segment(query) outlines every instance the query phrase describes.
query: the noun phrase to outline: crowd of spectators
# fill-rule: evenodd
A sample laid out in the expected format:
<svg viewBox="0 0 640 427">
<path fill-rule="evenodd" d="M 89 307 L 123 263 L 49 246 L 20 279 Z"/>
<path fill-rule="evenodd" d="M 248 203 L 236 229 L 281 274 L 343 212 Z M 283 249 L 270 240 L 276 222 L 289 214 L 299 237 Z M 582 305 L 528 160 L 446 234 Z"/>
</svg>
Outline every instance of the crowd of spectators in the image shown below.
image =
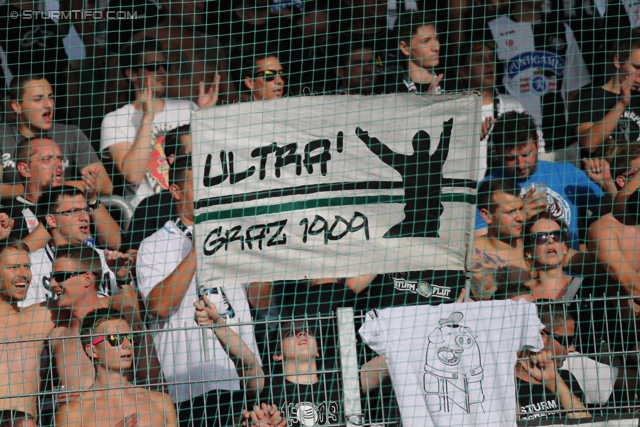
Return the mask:
<svg viewBox="0 0 640 427">
<path fill-rule="evenodd" d="M 522 353 L 514 370 L 520 418 L 563 416 L 581 418 L 608 412 L 634 412 L 639 378 L 636 316 L 640 310 L 640 189 L 640 24 L 636 7 L 625 2 L 543 2 L 539 0 L 426 2 L 373 0 L 98 1 L 45 2 L 44 12 L 31 10 L 35 2 L 9 0 L 0 6 L 5 23 L 0 42 L 0 85 L 5 96 L 0 127 L 1 181 L 0 188 L 0 312 L 0 426 L 229 426 L 233 425 L 296 426 L 344 423 L 337 343 L 331 316 L 340 307 L 352 307 L 360 312 L 391 307 L 512 299 L 538 303 L 544 353 L 552 356 L 545 366 L 533 362 L 535 355 Z M 470 287 L 461 271 L 414 271 L 203 289 L 198 282 L 193 238 L 194 208 L 190 129 L 191 110 L 239 102 L 265 102 L 289 96 L 330 95 L 435 94 L 456 90 L 475 91 L 482 99 L 480 134 L 468 139 L 480 147 L 476 227 Z M 360 343 L 360 386 L 370 421 L 401 424 L 385 359 Z M 110 201 L 119 197 L 135 211 L 128 226 Z M 86 11 L 128 19 L 93 19 Z M 443 292 L 421 292 L 422 282 Z"/>
</svg>

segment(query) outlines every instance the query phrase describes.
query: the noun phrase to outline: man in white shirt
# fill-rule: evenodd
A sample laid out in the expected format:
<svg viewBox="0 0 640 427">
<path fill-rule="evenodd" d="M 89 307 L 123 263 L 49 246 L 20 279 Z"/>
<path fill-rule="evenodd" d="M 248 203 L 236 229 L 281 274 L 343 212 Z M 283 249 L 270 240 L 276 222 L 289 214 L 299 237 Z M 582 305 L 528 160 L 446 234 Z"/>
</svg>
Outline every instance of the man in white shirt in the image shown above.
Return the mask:
<svg viewBox="0 0 640 427">
<path fill-rule="evenodd" d="M 116 169 L 126 180 L 125 197 L 135 207 L 145 198 L 169 188 L 168 177 L 169 166 L 164 152 L 163 145 L 166 133 L 180 126 L 190 124 L 190 111 L 196 107 L 191 101 L 166 99 L 168 59 L 156 39 L 146 39 L 133 44 L 130 55 L 123 56 L 123 60 L 128 61 L 124 67 L 124 73 L 130 80 L 135 90 L 135 101 L 109 114 L 104 118 L 102 125 L 101 151 L 104 157 L 112 160 Z M 198 106 L 202 108 L 215 106 L 218 96 L 216 83 L 205 94 L 204 85 L 201 85 Z"/>
<path fill-rule="evenodd" d="M 29 305 L 55 298 L 51 290 L 51 275 L 56 249 L 63 245 L 80 245 L 85 244 L 89 236 L 91 217 L 94 209 L 88 208 L 83 191 L 71 186 L 59 186 L 42 195 L 37 216 L 42 217 L 51 236 L 51 240 L 42 249 L 31 253 L 31 264 L 32 278 L 27 297 L 20 305 L 25 307 Z M 99 291 L 102 296 L 109 296 L 120 291 L 116 281 L 116 276 L 107 263 L 112 263 L 119 254 L 112 252 L 106 253 L 112 258 L 108 261 L 103 250 L 95 249 L 99 255 L 102 263 L 102 281 Z"/>
<path fill-rule="evenodd" d="M 178 415 L 182 426 L 206 417 L 209 421 L 219 411 L 222 416 L 228 407 L 222 404 L 232 400 L 232 392 L 240 389 L 239 378 L 234 364 L 219 341 L 209 340 L 204 344 L 201 330 L 194 327 L 194 303 L 199 300 L 198 290 L 199 284 L 196 277 L 196 257 L 192 238 L 194 219 L 194 207 L 190 155 L 176 160 L 171 169 L 171 190 L 175 200 L 176 218 L 167 222 L 164 227 L 141 242 L 137 258 L 138 291 L 144 300 L 150 327 L 157 330 L 154 340 L 166 380 L 169 385 L 169 393 L 178 408 Z M 216 289 L 208 289 L 208 298 L 225 318 L 225 323 L 234 329 L 254 355 L 259 357 L 252 326 L 247 296 L 243 287 L 233 286 Z M 262 390 L 246 389 L 247 394 L 255 395 Z"/>
</svg>

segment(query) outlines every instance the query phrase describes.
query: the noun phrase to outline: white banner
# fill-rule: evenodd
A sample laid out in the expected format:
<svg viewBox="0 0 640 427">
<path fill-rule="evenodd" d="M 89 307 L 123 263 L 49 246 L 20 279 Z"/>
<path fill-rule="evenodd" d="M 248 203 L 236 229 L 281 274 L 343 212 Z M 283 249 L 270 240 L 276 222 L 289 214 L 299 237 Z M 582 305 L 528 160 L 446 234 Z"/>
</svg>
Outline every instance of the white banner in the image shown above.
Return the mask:
<svg viewBox="0 0 640 427">
<path fill-rule="evenodd" d="M 475 208 L 465 197 L 475 194 L 479 149 L 480 99 L 472 95 L 453 95 L 422 96 L 398 94 L 386 96 L 328 96 L 289 98 L 274 101 L 245 103 L 194 111 L 191 121 L 198 276 L 200 283 L 216 286 L 258 281 L 351 277 L 362 274 L 422 270 L 464 270 L 473 228 Z"/>
</svg>

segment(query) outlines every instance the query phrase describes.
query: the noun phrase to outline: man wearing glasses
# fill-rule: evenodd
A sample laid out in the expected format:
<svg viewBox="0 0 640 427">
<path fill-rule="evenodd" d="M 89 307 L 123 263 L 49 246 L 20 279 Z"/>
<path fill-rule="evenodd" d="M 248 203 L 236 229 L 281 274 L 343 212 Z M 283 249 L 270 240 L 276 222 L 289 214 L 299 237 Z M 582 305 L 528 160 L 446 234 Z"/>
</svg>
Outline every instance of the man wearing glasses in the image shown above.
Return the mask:
<svg viewBox="0 0 640 427">
<path fill-rule="evenodd" d="M 99 234 L 100 228 L 105 226 L 97 212 L 88 207 L 84 194 L 81 190 L 71 186 L 62 185 L 54 188 L 43 194 L 39 202 L 38 215 L 42 220 L 51 237 L 43 249 L 31 253 L 32 270 L 33 276 L 27 299 L 22 303 L 26 306 L 58 297 L 51 291 L 51 274 L 54 257 L 57 248 L 64 245 L 81 245 L 85 243 L 90 235 L 90 226 L 93 221 Z M 111 270 L 109 264 L 113 267 L 120 258 L 118 251 L 108 252 L 96 248 L 95 252 L 99 255 L 102 265 L 102 272 L 99 290 L 100 295 L 107 296 L 118 293 L 120 289 L 116 281 L 116 274 Z"/>
<path fill-rule="evenodd" d="M 583 392 L 578 382 L 570 372 L 565 370 L 558 370 L 569 352 L 574 351 L 573 343 L 575 330 L 575 323 L 572 317 L 564 311 L 560 304 L 546 301 L 538 306 L 538 315 L 545 328 L 541 333 L 545 347 L 555 358 L 547 364 L 546 368 L 542 369 L 521 358 L 516 365 L 516 382 L 518 401 L 522 419 L 546 418 L 551 415 L 572 418 L 582 418 L 591 416 L 584 406 L 583 399 Z"/>
<path fill-rule="evenodd" d="M 286 77 L 286 73 L 276 54 L 270 53 L 257 47 L 257 52 L 252 56 L 246 57 L 243 69 L 245 70 L 243 74 L 245 87 L 250 91 L 251 100 L 256 101 L 276 99 L 282 98 L 285 93 Z"/>
<path fill-rule="evenodd" d="M 92 390 L 88 390 L 58 409 L 56 419 L 56 426 L 75 426 L 90 425 L 98 427 L 125 426 L 158 426 L 173 427 L 177 426 L 175 407 L 168 394 L 157 391 L 150 391 L 143 387 L 135 387 L 130 381 L 129 372 L 136 367 L 134 363 L 137 348 L 135 344 L 140 335 L 132 333 L 130 326 L 121 313 L 114 309 L 101 308 L 90 311 L 82 320 L 80 331 L 82 348 L 95 369 L 95 373 L 92 377 Z"/>
<path fill-rule="evenodd" d="M 81 320 L 91 311 L 104 308 L 119 309 L 135 331 L 145 331 L 144 325 L 136 314 L 136 300 L 129 300 L 124 293 L 108 298 L 102 297 L 99 290 L 104 268 L 103 261 L 95 249 L 84 245 L 72 245 L 59 246 L 56 250 L 51 276 L 51 289 L 57 298 L 55 302 L 57 307 L 70 313 L 70 323 L 57 326 L 50 336 L 52 340 L 50 346 L 53 357 L 53 367 L 52 378 L 59 379 L 59 384 L 69 392 L 57 396 L 58 403 L 74 399 L 80 392 L 90 387 L 94 381 L 94 372 L 91 360 L 86 354 L 79 338 Z M 140 339 L 135 344 L 134 360 L 136 369 L 131 373 L 130 380 L 135 376 L 140 384 L 156 384 L 161 382 L 162 375 L 151 337 L 144 334 L 136 334 Z"/>
<path fill-rule="evenodd" d="M 101 149 L 103 156 L 114 162 L 115 170 L 122 175 L 126 182 L 125 197 L 134 208 L 145 198 L 169 188 L 168 177 L 169 168 L 163 146 L 166 134 L 178 127 L 190 123 L 190 112 L 197 106 L 190 101 L 167 99 L 167 82 L 170 65 L 168 57 L 162 50 L 156 39 L 146 39 L 133 44 L 129 53 L 120 55 L 125 62 L 123 70 L 135 90 L 135 101 L 109 114 L 102 121 Z M 202 82 L 197 107 L 204 108 L 215 106 L 218 96 L 217 82 L 206 91 Z"/>
<path fill-rule="evenodd" d="M 15 154 L 16 169 L 25 190 L 23 194 L 14 198 L 10 204 L 5 205 L 6 212 L 15 222 L 11 236 L 23 241 L 34 251 L 43 248 L 50 238 L 49 233 L 36 217 L 36 204 L 43 193 L 53 187 L 57 187 L 63 184 L 65 179 L 64 171 L 63 154 L 61 150 L 54 140 L 48 137 L 35 137 L 19 142 Z M 83 179 L 80 184 L 76 183 L 84 189 L 90 202 L 96 209 L 96 221 L 99 225 L 96 239 L 99 244 L 116 249 L 120 244 L 119 227 L 104 207 L 100 207 L 97 184 L 99 179 L 100 168 L 89 168 L 83 175 Z"/>
</svg>

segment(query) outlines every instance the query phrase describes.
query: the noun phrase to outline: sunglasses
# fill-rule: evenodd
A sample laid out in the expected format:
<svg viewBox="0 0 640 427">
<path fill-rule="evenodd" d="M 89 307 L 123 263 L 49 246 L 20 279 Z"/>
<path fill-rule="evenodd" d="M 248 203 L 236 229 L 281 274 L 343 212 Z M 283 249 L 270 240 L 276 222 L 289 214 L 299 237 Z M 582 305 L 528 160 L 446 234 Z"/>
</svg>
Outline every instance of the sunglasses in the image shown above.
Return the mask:
<svg viewBox="0 0 640 427">
<path fill-rule="evenodd" d="M 165 71 L 169 71 L 169 70 L 171 66 L 171 62 L 167 61 L 153 61 L 155 62 L 145 63 L 143 64 L 138 66 L 137 68 L 144 68 L 146 71 L 151 72 L 157 72 L 161 69 L 159 68 L 164 68 Z"/>
<path fill-rule="evenodd" d="M 122 345 L 122 344 L 126 338 L 129 342 L 129 343 L 133 344 L 134 342 L 133 334 L 129 333 L 124 334 L 114 334 L 102 336 L 92 341 L 92 345 L 96 345 L 106 340 L 110 345 L 112 347 L 116 347 Z"/>
<path fill-rule="evenodd" d="M 575 338 L 575 336 L 564 335 L 556 334 L 551 334 L 546 331 L 542 331 L 542 332 L 551 337 L 560 344 L 563 348 L 568 349 L 573 345 Z"/>
<path fill-rule="evenodd" d="M 254 75 L 254 78 L 258 78 L 263 77 L 266 83 L 267 82 L 271 82 L 275 80 L 278 75 L 282 78 L 286 78 L 286 72 L 283 70 L 264 70 L 263 72 L 259 72 Z"/>
<path fill-rule="evenodd" d="M 57 283 L 61 283 L 66 281 L 71 278 L 75 277 L 79 275 L 84 274 L 84 272 L 72 271 L 58 271 L 52 273 L 51 278 L 57 282 Z"/>
<path fill-rule="evenodd" d="M 548 232 L 542 233 L 536 233 L 532 235 L 529 239 L 530 242 L 534 242 L 538 246 L 546 244 L 549 240 L 550 237 L 556 243 L 562 243 L 564 240 L 564 232 L 560 230 Z"/>
</svg>

